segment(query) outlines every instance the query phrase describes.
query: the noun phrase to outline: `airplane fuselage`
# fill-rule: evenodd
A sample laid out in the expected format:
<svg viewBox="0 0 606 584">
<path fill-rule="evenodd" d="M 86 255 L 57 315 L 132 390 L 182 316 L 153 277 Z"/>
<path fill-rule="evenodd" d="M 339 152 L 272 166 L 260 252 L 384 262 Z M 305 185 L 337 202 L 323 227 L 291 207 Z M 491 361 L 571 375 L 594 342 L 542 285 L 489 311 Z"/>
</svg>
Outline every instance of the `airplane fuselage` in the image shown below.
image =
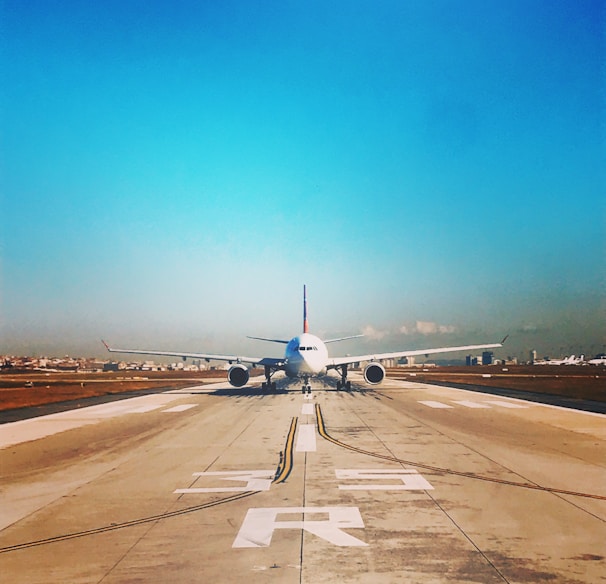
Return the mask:
<svg viewBox="0 0 606 584">
<path fill-rule="evenodd" d="M 326 345 L 321 339 L 314 335 L 309 333 L 303 333 L 289 340 L 285 352 L 285 372 L 287 376 L 291 378 L 324 375 L 328 361 L 328 351 Z"/>
</svg>

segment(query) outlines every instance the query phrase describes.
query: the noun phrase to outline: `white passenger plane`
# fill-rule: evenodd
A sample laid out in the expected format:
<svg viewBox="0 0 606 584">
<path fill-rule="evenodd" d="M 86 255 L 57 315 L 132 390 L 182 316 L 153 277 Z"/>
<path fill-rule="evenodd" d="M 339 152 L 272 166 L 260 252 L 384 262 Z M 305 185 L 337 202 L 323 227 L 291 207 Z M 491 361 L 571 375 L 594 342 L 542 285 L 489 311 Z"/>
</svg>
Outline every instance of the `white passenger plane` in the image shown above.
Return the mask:
<svg viewBox="0 0 606 584">
<path fill-rule="evenodd" d="M 276 384 L 270 380 L 275 372 L 282 371 L 290 378 L 299 378 L 303 380 L 303 391 L 310 391 L 309 378 L 326 376 L 328 370 L 335 369 L 340 373 L 340 379 L 337 383 L 337 389 L 351 389 L 351 382 L 347 380 L 348 366 L 361 362 L 368 362 L 364 370 L 364 378 L 367 383 L 373 385 L 381 383 L 385 375 L 385 370 L 379 361 L 410 356 L 501 347 L 505 339 L 499 343 L 401 351 L 342 357 L 329 357 L 326 345 L 330 343 L 363 336 L 357 335 L 326 340 L 322 340 L 309 332 L 307 313 L 307 303 L 306 288 L 304 285 L 303 320 L 303 333 L 289 340 L 271 339 L 256 337 L 247 337 L 253 339 L 286 344 L 285 354 L 283 358 L 264 357 L 248 357 L 244 356 L 148 350 L 111 348 L 106 342 L 102 341 L 109 352 L 168 356 L 177 356 L 183 359 L 190 358 L 225 361 L 232 365 L 228 372 L 228 382 L 235 387 L 242 387 L 249 382 L 249 369 L 243 364 L 248 364 L 257 367 L 264 367 L 266 381 L 262 385 L 262 390 L 276 390 Z"/>
<path fill-rule="evenodd" d="M 570 356 L 567 356 L 563 359 L 550 359 L 546 358 L 542 360 L 538 360 L 533 363 L 536 365 L 578 365 L 584 363 L 584 354 L 577 358 L 574 354 Z"/>
</svg>

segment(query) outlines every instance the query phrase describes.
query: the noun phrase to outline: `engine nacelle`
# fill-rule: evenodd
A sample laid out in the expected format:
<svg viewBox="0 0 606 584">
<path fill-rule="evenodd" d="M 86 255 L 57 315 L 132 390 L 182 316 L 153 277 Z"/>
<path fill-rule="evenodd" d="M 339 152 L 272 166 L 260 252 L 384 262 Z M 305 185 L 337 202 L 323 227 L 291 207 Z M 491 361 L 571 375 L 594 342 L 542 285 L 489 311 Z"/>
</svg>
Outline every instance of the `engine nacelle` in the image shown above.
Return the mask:
<svg viewBox="0 0 606 584">
<path fill-rule="evenodd" d="M 228 371 L 228 380 L 231 385 L 235 387 L 241 387 L 247 384 L 249 380 L 249 371 L 244 365 L 238 364 L 230 367 Z"/>
<path fill-rule="evenodd" d="M 376 362 L 372 362 L 367 365 L 364 370 L 364 378 L 367 383 L 373 385 L 378 384 L 382 382 L 385 376 L 385 369 L 381 364 Z"/>
</svg>

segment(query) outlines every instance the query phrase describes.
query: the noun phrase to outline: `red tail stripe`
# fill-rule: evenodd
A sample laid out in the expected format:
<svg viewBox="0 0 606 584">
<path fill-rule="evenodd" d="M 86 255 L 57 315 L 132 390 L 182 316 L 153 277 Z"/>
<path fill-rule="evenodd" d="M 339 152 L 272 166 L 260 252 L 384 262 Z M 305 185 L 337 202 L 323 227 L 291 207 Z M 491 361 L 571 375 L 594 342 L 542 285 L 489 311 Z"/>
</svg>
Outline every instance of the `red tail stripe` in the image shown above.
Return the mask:
<svg viewBox="0 0 606 584">
<path fill-rule="evenodd" d="M 304 334 L 309 332 L 309 327 L 307 317 L 307 302 L 306 289 L 306 285 L 304 285 L 304 289 L 303 316 L 303 330 Z"/>
</svg>

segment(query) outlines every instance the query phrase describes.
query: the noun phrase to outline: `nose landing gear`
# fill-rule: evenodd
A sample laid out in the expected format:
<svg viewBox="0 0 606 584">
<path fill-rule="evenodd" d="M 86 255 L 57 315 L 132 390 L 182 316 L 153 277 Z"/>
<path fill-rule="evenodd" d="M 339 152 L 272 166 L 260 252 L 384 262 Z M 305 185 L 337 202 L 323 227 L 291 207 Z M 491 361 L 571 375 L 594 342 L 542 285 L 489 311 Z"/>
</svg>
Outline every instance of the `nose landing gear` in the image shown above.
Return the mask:
<svg viewBox="0 0 606 584">
<path fill-rule="evenodd" d="M 302 393 L 306 393 L 311 394 L 311 386 L 309 383 L 309 379 L 308 377 L 304 377 L 304 382 L 302 388 Z"/>
</svg>

